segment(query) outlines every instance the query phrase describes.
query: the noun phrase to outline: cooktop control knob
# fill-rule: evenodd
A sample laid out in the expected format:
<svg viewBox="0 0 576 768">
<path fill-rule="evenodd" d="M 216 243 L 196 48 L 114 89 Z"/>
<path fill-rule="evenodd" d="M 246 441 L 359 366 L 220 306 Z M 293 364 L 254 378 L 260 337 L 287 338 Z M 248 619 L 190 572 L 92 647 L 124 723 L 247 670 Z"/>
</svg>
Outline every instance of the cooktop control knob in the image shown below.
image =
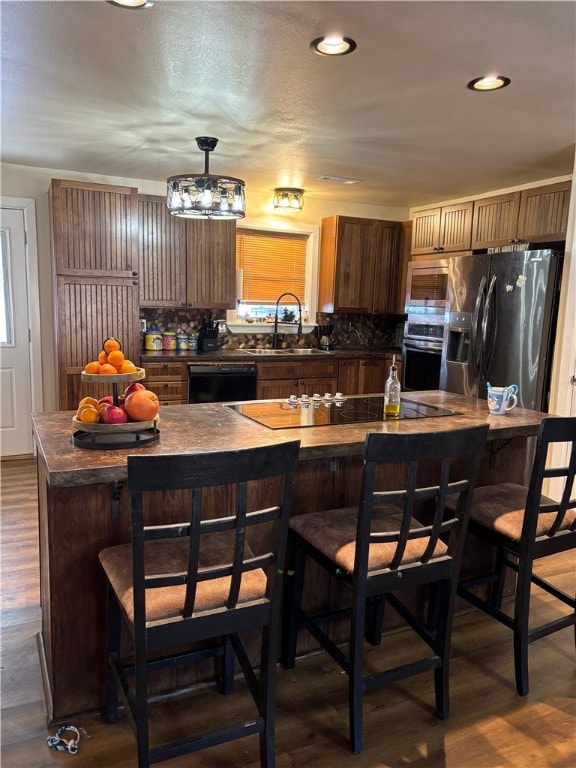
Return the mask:
<svg viewBox="0 0 576 768">
<path fill-rule="evenodd" d="M 288 402 L 294 403 L 298 401 L 297 395 L 293 394 L 290 394 L 288 400 L 290 401 Z"/>
</svg>

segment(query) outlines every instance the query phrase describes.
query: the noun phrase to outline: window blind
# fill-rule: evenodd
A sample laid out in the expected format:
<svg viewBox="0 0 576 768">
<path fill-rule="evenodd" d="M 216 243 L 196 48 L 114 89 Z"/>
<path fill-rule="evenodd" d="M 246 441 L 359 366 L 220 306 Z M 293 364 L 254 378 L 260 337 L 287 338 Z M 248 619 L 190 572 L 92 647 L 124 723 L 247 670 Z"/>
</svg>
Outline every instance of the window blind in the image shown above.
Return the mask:
<svg viewBox="0 0 576 768">
<path fill-rule="evenodd" d="M 305 296 L 305 280 L 307 236 L 295 233 L 278 233 L 243 229 L 236 232 L 236 267 L 243 269 L 243 301 L 250 302 L 275 303 L 281 294 L 287 292 L 294 293 L 303 304 Z M 282 304 L 297 303 L 290 297 L 284 297 Z"/>
</svg>

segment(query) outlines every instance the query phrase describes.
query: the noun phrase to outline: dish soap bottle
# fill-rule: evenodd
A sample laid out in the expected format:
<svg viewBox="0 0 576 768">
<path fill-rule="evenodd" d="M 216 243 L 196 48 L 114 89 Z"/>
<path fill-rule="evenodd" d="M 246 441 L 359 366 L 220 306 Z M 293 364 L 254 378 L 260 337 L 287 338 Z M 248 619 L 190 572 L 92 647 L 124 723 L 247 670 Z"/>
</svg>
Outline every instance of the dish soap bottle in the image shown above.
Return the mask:
<svg viewBox="0 0 576 768">
<path fill-rule="evenodd" d="M 390 369 L 390 373 L 385 385 L 385 417 L 391 419 L 397 419 L 400 417 L 401 391 L 401 386 L 397 374 L 397 368 L 394 355 Z"/>
</svg>

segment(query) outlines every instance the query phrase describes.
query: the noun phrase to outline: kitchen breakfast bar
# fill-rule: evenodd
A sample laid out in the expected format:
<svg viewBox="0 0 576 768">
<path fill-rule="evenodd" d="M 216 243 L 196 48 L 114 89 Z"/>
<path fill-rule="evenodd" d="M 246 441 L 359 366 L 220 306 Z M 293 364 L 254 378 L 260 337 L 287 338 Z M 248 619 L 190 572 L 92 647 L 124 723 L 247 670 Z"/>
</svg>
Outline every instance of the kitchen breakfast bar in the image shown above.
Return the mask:
<svg viewBox="0 0 576 768">
<path fill-rule="evenodd" d="M 296 439 L 301 441 L 300 460 L 296 476 L 292 509 L 293 515 L 358 503 L 365 432 L 410 432 L 447 431 L 487 423 L 490 428 L 478 485 L 524 481 L 531 437 L 536 435 L 544 413 L 517 408 L 503 416 L 489 415 L 486 402 L 441 391 L 409 392 L 409 398 L 415 408 L 429 409 L 427 418 L 408 418 L 397 421 L 326 422 L 322 427 L 311 424 L 266 426 L 222 403 L 161 407 L 158 440 L 134 449 L 92 450 L 73 445 L 72 412 L 42 413 L 33 417 L 38 460 L 42 632 L 38 639 L 49 723 L 62 721 L 78 714 L 101 709 L 104 702 L 106 581 L 97 556 L 104 547 L 130 541 L 130 511 L 125 458 L 136 450 L 139 455 L 206 452 L 222 449 L 241 449 Z M 176 520 L 180 500 L 175 494 L 163 498 L 157 512 L 163 521 Z M 312 577 L 308 588 L 320 604 L 330 602 L 329 584 Z M 471 573 L 485 554 L 468 546 L 463 563 L 463 573 Z M 168 681 L 171 688 L 204 680 L 201 667 L 193 679 Z M 303 654 L 313 646 L 304 638 L 300 650 Z"/>
</svg>

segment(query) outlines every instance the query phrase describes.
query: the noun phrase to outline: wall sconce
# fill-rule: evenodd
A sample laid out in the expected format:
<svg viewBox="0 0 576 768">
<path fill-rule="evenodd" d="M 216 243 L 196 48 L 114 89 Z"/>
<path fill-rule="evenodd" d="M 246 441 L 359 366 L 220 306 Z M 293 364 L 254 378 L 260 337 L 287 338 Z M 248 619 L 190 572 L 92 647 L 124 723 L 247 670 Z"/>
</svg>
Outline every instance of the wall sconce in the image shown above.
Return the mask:
<svg viewBox="0 0 576 768">
<path fill-rule="evenodd" d="M 304 189 L 296 188 L 283 187 L 274 189 L 273 205 L 274 209 L 298 211 L 302 210 L 303 206 L 303 199 Z"/>
</svg>

